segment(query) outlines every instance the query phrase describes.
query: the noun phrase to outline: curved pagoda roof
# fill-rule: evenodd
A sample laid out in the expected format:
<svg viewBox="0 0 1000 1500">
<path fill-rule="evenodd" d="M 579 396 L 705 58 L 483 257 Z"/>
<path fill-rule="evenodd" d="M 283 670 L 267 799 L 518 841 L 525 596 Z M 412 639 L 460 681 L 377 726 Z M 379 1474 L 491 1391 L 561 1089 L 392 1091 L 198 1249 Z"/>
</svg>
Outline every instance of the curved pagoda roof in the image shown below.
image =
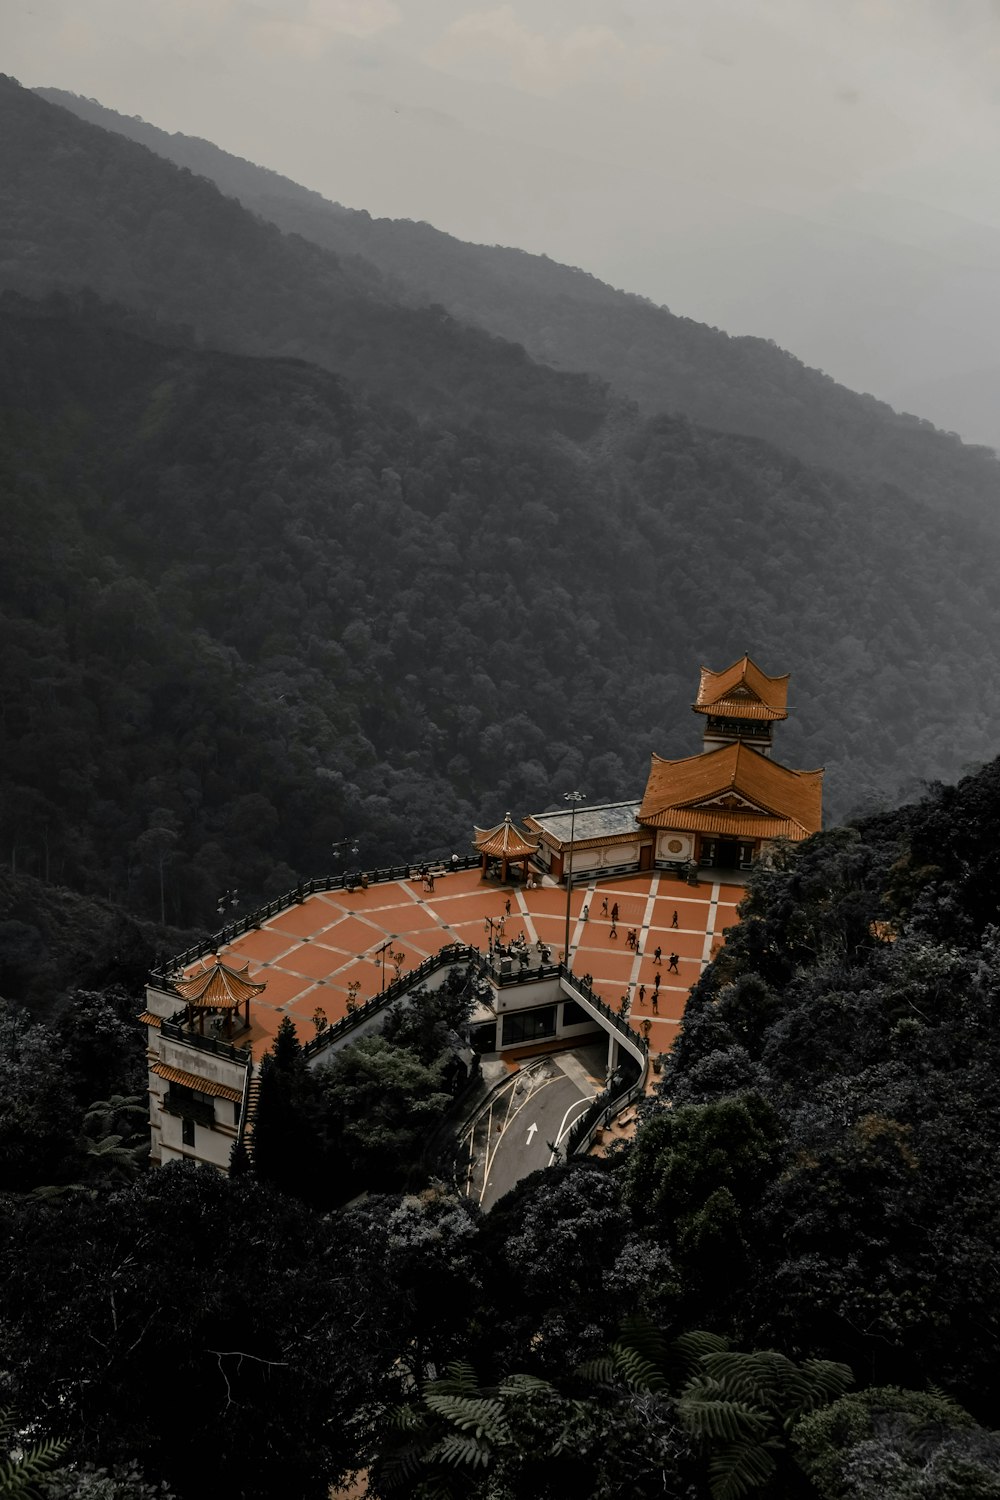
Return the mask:
<svg viewBox="0 0 1000 1500">
<path fill-rule="evenodd" d="M 787 698 L 789 674 L 778 677 L 768 677 L 746 653 L 742 658 L 720 673 L 702 666 L 698 695 L 692 709 L 698 713 L 722 717 L 775 721 L 787 719 Z"/>
<path fill-rule="evenodd" d="M 803 840 L 822 828 L 822 770 L 800 771 L 789 769 L 741 742 L 680 760 L 667 761 L 654 754 L 645 793 L 637 815 L 641 825 L 724 836 Z"/>
<path fill-rule="evenodd" d="M 239 969 L 231 967 L 217 956 L 214 964 L 203 968 L 187 978 L 172 980 L 172 986 L 186 1003 L 197 1008 L 221 1010 L 237 1010 L 251 998 L 265 990 L 266 984 L 252 981 L 249 977 L 249 962 Z"/>
<path fill-rule="evenodd" d="M 491 829 L 474 828 L 474 846 L 482 854 L 495 858 L 505 858 L 509 860 L 523 859 L 536 853 L 539 835 L 531 836 L 514 824 L 508 811 L 503 822 Z"/>
</svg>

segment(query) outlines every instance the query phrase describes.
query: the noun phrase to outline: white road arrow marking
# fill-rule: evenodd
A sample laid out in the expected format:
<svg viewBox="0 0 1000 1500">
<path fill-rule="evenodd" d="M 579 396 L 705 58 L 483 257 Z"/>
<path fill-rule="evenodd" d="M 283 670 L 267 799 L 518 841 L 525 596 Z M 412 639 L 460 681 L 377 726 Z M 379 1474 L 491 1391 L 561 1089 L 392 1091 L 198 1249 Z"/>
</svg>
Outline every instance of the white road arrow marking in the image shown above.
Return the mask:
<svg viewBox="0 0 1000 1500">
<path fill-rule="evenodd" d="M 531 1143 L 533 1136 L 537 1131 L 538 1128 L 537 1123 L 532 1123 L 528 1129 L 527 1136 L 527 1145 Z"/>
</svg>

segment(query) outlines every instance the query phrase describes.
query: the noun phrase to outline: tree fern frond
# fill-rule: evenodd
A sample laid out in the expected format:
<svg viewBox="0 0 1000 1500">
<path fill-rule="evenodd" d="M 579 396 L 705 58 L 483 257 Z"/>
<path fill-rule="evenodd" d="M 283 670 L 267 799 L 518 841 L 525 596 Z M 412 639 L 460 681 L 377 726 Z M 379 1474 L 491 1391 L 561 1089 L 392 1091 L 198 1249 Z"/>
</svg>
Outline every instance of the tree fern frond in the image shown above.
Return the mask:
<svg viewBox="0 0 1000 1500">
<path fill-rule="evenodd" d="M 489 1447 L 471 1434 L 451 1433 L 436 1444 L 433 1450 L 434 1458 L 456 1468 L 464 1467 L 468 1468 L 487 1467 L 492 1456 Z"/>
<path fill-rule="evenodd" d="M 498 1396 L 503 1397 L 514 1395 L 536 1393 L 556 1396 L 556 1390 L 548 1381 L 526 1373 L 519 1372 L 506 1377 L 497 1388 Z"/>
<path fill-rule="evenodd" d="M 429 1384 L 433 1389 L 446 1394 L 473 1396 L 479 1394 L 478 1380 L 474 1368 L 468 1360 L 458 1360 L 450 1363 L 445 1367 L 444 1374 Z"/>
<path fill-rule="evenodd" d="M 709 1464 L 709 1484 L 712 1500 L 737 1500 L 764 1485 L 776 1471 L 775 1452 L 781 1447 L 773 1439 L 766 1443 L 753 1444 L 735 1443 L 714 1452 Z"/>
<path fill-rule="evenodd" d="M 647 1359 L 632 1347 L 616 1343 L 612 1349 L 616 1371 L 632 1390 L 652 1392 L 663 1391 L 666 1387 L 666 1380 L 656 1365 Z"/>
<path fill-rule="evenodd" d="M 692 1435 L 701 1440 L 731 1444 L 748 1441 L 761 1442 L 768 1438 L 773 1426 L 763 1413 L 753 1410 L 741 1403 L 729 1400 L 709 1400 L 693 1398 L 685 1392 L 678 1404 L 678 1415 L 682 1423 Z"/>
<path fill-rule="evenodd" d="M 703 1330 L 692 1330 L 679 1336 L 671 1345 L 672 1350 L 689 1370 L 694 1369 L 705 1356 L 712 1353 L 723 1352 L 730 1348 L 728 1341 L 720 1336 Z"/>
<path fill-rule="evenodd" d="M 408 1404 L 401 1404 L 389 1410 L 386 1415 L 386 1420 L 389 1427 L 395 1430 L 403 1432 L 415 1432 L 426 1431 L 428 1425 L 425 1417 L 415 1406 Z"/>
<path fill-rule="evenodd" d="M 432 1386 L 424 1390 L 424 1401 L 430 1411 L 443 1418 L 462 1432 L 473 1431 L 477 1437 L 485 1437 L 497 1444 L 508 1442 L 510 1437 L 502 1406 L 498 1400 L 490 1398 L 474 1398 L 437 1392 Z"/>
<path fill-rule="evenodd" d="M 44 1440 L 23 1452 L 16 1458 L 9 1458 L 0 1465 L 0 1497 L 4 1500 L 16 1500 L 20 1497 L 33 1497 L 36 1493 L 36 1486 L 52 1469 L 69 1445 L 63 1440 Z"/>
<path fill-rule="evenodd" d="M 827 1360 L 809 1359 L 803 1362 L 802 1368 L 806 1373 L 814 1390 L 820 1397 L 816 1404 L 831 1402 L 847 1391 L 855 1383 L 853 1372 L 847 1364 Z"/>
<path fill-rule="evenodd" d="M 593 1384 L 606 1385 L 613 1383 L 616 1371 L 616 1362 L 612 1356 L 601 1356 L 585 1362 L 577 1367 L 576 1373 L 579 1378 Z"/>
<path fill-rule="evenodd" d="M 623 1321 L 620 1330 L 619 1342 L 633 1349 L 651 1364 L 662 1370 L 669 1360 L 669 1347 L 663 1332 L 644 1313 L 629 1314 Z"/>
</svg>

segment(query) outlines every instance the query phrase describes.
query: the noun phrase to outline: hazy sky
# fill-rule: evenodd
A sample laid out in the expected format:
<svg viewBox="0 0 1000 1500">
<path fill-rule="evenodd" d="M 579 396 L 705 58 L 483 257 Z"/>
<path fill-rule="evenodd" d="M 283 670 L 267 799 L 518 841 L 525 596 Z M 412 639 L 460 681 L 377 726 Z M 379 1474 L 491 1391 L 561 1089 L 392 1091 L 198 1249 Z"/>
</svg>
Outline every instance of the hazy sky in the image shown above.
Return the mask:
<svg viewBox="0 0 1000 1500">
<path fill-rule="evenodd" d="M 3 68 L 25 84 L 63 87 L 170 130 L 199 135 L 348 204 L 381 215 L 425 219 L 466 239 L 539 250 L 732 333 L 760 333 L 856 388 L 874 392 L 980 440 L 1000 440 L 1000 0 L 517 0 L 493 6 L 460 0 L 4 0 L 0 15 Z"/>
</svg>

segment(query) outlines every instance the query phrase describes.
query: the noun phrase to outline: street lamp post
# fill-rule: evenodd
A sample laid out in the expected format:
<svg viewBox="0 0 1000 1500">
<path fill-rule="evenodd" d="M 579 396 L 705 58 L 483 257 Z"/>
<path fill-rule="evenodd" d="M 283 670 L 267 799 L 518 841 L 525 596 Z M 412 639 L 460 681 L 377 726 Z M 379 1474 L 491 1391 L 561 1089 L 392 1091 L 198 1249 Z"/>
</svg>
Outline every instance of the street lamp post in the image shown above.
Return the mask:
<svg viewBox="0 0 1000 1500">
<path fill-rule="evenodd" d="M 377 967 L 381 961 L 381 993 L 384 994 L 385 986 L 385 956 L 387 951 L 390 950 L 394 940 L 394 936 L 390 936 L 380 947 L 375 950 L 376 956 L 373 961 Z"/>
<path fill-rule="evenodd" d="M 567 972 L 570 968 L 569 939 L 570 935 L 570 915 L 572 880 L 573 848 L 575 829 L 575 815 L 578 804 L 584 800 L 585 794 L 577 789 L 564 794 L 564 800 L 571 804 L 571 818 L 569 848 L 569 860 L 566 880 L 567 884 L 564 953 L 564 961 Z"/>
<path fill-rule="evenodd" d="M 338 860 L 342 858 L 342 852 L 345 848 L 349 848 L 352 855 L 357 855 L 359 851 L 359 842 L 358 838 L 353 836 L 333 842 L 331 848 L 334 858 Z"/>
</svg>

